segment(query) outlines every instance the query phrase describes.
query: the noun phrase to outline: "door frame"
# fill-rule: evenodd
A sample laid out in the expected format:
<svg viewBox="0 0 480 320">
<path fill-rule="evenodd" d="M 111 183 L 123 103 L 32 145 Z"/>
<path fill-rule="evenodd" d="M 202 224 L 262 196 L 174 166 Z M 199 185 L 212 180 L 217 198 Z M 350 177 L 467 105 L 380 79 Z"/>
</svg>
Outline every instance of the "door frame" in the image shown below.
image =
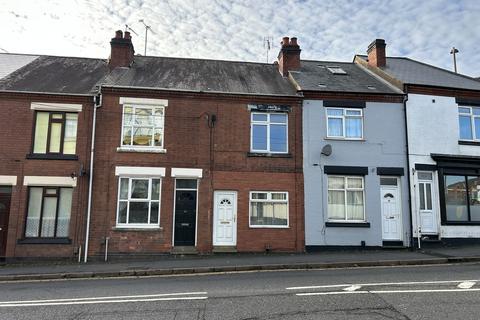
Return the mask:
<svg viewBox="0 0 480 320">
<path fill-rule="evenodd" d="M 437 178 L 437 171 L 421 170 L 416 170 L 415 175 L 416 180 L 415 197 L 416 201 L 415 202 L 417 214 L 417 233 L 420 229 L 420 235 L 440 235 L 440 222 L 441 218 L 440 213 L 440 208 L 438 204 L 439 194 L 439 186 Z M 431 185 L 432 211 L 432 216 L 434 220 L 434 225 L 436 229 L 433 233 L 431 232 L 426 233 L 422 230 L 421 225 L 420 192 L 419 183 L 425 183 L 430 181 Z M 419 172 L 432 173 L 432 180 L 419 179 L 418 174 Z"/>
<path fill-rule="evenodd" d="M 13 189 L 13 185 L 0 185 L 0 187 L 5 187 L 10 188 L 8 209 L 5 213 L 6 217 L 5 218 L 5 230 L 1 230 L 7 233 L 4 237 L 5 239 L 5 242 L 0 243 L 0 257 L 3 259 L 6 255 L 7 249 L 8 236 L 8 232 L 10 220 L 10 212 L 12 203 Z M 5 250 L 3 254 L 2 251 Z"/>
<path fill-rule="evenodd" d="M 180 178 L 175 178 L 174 181 L 173 205 L 173 210 L 172 231 L 172 247 L 175 247 L 175 223 L 176 199 L 176 195 L 177 189 L 176 184 L 177 180 L 196 180 L 197 185 L 195 190 L 197 194 L 196 197 L 196 204 L 195 231 L 195 240 L 194 247 L 198 246 L 197 245 L 198 222 L 198 218 L 199 186 L 199 179 L 196 177 L 189 178 L 187 177 L 184 178 L 182 177 Z M 193 191 L 195 189 L 179 189 L 182 190 L 189 190 Z"/>
<path fill-rule="evenodd" d="M 238 222 L 237 224 L 238 218 L 238 192 L 234 190 L 214 190 L 213 197 L 213 216 L 212 245 L 215 246 L 222 246 L 235 247 L 237 244 L 237 228 Z M 216 195 L 221 193 L 229 193 L 234 195 L 235 200 L 234 207 L 235 217 L 234 222 L 235 220 L 234 233 L 234 244 L 232 245 L 219 245 L 215 243 L 216 239 L 216 228 L 217 214 L 216 199 Z"/>
<path fill-rule="evenodd" d="M 380 209 L 381 209 L 382 240 L 387 241 L 404 241 L 403 228 L 404 230 L 403 221 L 403 207 L 402 203 L 403 199 L 402 194 L 402 190 L 401 177 L 397 176 L 380 176 L 380 178 L 394 178 L 398 181 L 396 186 L 398 194 L 399 214 L 399 224 L 400 228 L 399 233 L 399 239 L 383 239 L 384 223 L 383 203 L 382 188 L 383 186 L 380 182 L 380 202 L 381 206 Z M 385 187 L 395 187 L 393 186 L 389 186 L 385 185 Z"/>
</svg>

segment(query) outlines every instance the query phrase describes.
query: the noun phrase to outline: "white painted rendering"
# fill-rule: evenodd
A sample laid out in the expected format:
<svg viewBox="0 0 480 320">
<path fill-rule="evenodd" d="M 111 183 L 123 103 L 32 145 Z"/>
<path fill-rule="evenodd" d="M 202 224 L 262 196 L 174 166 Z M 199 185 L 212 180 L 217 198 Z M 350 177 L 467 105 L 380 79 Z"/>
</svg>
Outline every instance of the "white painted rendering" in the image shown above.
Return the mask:
<svg viewBox="0 0 480 320">
<path fill-rule="evenodd" d="M 68 104 L 64 103 L 36 102 L 32 102 L 31 105 L 31 110 L 52 111 L 73 112 L 81 112 L 82 110 L 82 105 L 80 104 Z"/>
<path fill-rule="evenodd" d="M 419 223 L 422 219 L 419 208 L 418 173 L 415 169 L 415 163 L 436 165 L 435 161 L 431 158 L 431 154 L 440 154 L 464 156 L 480 156 L 480 147 L 476 146 L 459 144 L 459 131 L 458 106 L 454 97 L 437 96 L 431 95 L 409 94 L 406 102 L 409 151 L 410 174 L 411 182 L 410 190 L 413 220 L 413 229 L 414 237 L 418 237 Z M 438 180 L 437 172 L 433 171 L 434 182 L 433 186 L 433 207 L 436 217 L 436 221 L 431 221 L 432 226 L 436 226 L 440 238 L 480 238 L 480 226 L 469 226 L 441 225 Z M 426 223 L 424 217 L 422 223 Z"/>
<path fill-rule="evenodd" d="M 69 176 L 65 177 L 61 176 L 25 176 L 23 186 L 56 186 L 60 187 L 64 186 L 69 187 L 77 187 L 77 178 L 75 177 L 73 178 Z"/>
<path fill-rule="evenodd" d="M 119 104 L 123 105 L 124 104 L 146 105 L 164 106 L 164 107 L 168 106 L 168 100 L 162 99 L 141 98 L 129 97 L 120 97 L 119 100 Z"/>
<path fill-rule="evenodd" d="M 213 240 L 213 246 L 236 246 L 237 230 L 237 193 L 234 191 L 215 191 L 214 196 L 214 205 Z"/>
<path fill-rule="evenodd" d="M 381 185 L 380 189 L 381 199 L 382 224 L 382 228 L 383 240 L 390 241 L 402 241 L 402 219 L 401 196 L 400 192 L 399 179 L 395 178 L 397 181 L 397 186 L 387 185 Z"/>
<path fill-rule="evenodd" d="M 189 168 L 172 168 L 171 171 L 171 175 L 172 177 L 181 178 L 202 178 L 203 173 L 203 169 Z"/>
<path fill-rule="evenodd" d="M 115 175 L 118 176 L 139 176 L 144 177 L 157 176 L 164 177 L 165 175 L 165 168 L 163 167 L 142 167 L 122 166 L 116 166 L 115 171 Z"/>
<path fill-rule="evenodd" d="M 0 185 L 10 185 L 15 186 L 17 183 L 17 178 L 16 176 L 0 175 Z"/>
</svg>

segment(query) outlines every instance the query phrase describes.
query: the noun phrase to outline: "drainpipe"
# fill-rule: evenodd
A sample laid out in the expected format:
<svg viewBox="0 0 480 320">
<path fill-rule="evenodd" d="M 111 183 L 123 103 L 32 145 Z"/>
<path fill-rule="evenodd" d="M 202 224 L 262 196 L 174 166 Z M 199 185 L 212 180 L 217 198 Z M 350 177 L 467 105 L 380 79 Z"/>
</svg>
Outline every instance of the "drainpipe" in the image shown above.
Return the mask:
<svg viewBox="0 0 480 320">
<path fill-rule="evenodd" d="M 409 207 L 410 221 L 410 245 L 413 250 L 414 237 L 413 232 L 413 224 L 412 199 L 415 195 L 415 189 L 412 196 L 410 173 L 409 149 L 408 130 L 407 107 L 408 93 L 406 85 L 405 84 L 403 91 L 405 94 L 403 103 L 404 107 L 404 115 L 405 129 L 406 145 L 407 173 L 408 193 L 409 197 L 408 198 Z M 418 220 L 417 223 L 418 226 Z"/>
<path fill-rule="evenodd" d="M 97 108 L 101 107 L 102 102 L 101 85 L 98 90 L 98 94 L 94 98 L 94 105 L 92 126 L 91 143 L 90 159 L 89 182 L 88 198 L 87 217 L 85 238 L 84 255 L 84 262 L 85 264 L 88 260 L 89 237 L 90 235 L 90 224 L 91 216 L 92 200 L 93 186 L 94 158 L 95 136 L 96 122 Z"/>
</svg>

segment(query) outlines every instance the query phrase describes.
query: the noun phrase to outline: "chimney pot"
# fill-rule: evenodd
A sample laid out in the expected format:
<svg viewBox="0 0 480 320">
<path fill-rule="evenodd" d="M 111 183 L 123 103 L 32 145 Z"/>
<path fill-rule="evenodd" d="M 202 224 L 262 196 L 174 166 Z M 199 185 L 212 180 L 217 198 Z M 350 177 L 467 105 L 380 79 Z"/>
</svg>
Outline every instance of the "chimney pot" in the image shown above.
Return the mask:
<svg viewBox="0 0 480 320">
<path fill-rule="evenodd" d="M 283 37 L 281 42 L 282 46 L 278 55 L 278 68 L 280 73 L 284 76 L 288 76 L 288 72 L 291 70 L 296 70 L 300 69 L 301 64 L 300 63 L 300 53 L 301 51 L 298 45 L 296 36 L 291 38 L 287 37 Z"/>
<path fill-rule="evenodd" d="M 384 39 L 376 39 L 369 45 L 367 50 L 368 58 L 368 63 L 370 66 L 377 67 L 385 67 L 386 65 L 386 44 Z"/>
<path fill-rule="evenodd" d="M 131 35 L 129 31 L 125 31 L 124 35 L 124 39 L 131 39 Z"/>
<path fill-rule="evenodd" d="M 115 38 L 122 38 L 123 36 L 123 32 L 121 30 L 117 30 L 115 33 Z"/>
</svg>

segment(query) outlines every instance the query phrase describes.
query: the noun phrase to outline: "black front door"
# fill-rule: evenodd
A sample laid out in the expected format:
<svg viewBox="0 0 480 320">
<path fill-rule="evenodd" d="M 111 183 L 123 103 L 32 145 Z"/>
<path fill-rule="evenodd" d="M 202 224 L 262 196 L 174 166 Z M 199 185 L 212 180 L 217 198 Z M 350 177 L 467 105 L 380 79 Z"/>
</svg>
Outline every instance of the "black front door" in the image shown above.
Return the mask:
<svg viewBox="0 0 480 320">
<path fill-rule="evenodd" d="M 197 190 L 182 190 L 177 188 L 175 197 L 175 225 L 174 246 L 195 246 L 196 215 L 197 199 Z M 196 181 L 194 182 L 196 187 Z"/>
<path fill-rule="evenodd" d="M 11 187 L 4 187 L 0 186 L 0 257 L 5 256 L 8 224 L 10 207 L 11 193 Z"/>
</svg>

